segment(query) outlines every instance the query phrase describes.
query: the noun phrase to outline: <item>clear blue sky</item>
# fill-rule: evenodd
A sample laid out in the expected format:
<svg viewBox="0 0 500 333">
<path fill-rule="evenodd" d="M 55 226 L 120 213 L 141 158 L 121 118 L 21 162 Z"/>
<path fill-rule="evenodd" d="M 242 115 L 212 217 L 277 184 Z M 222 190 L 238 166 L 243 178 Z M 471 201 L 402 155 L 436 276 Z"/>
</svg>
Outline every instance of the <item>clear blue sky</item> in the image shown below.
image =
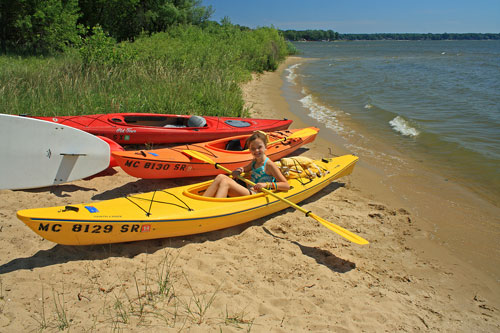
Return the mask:
<svg viewBox="0 0 500 333">
<path fill-rule="evenodd" d="M 326 30 L 331 29 L 340 33 L 382 33 L 386 32 L 441 33 L 464 33 L 468 32 L 479 33 L 500 33 L 500 0 L 301 0 L 202 0 L 202 6 L 211 5 L 215 12 L 211 19 L 219 22 L 225 16 L 229 17 L 232 23 L 254 28 L 261 26 L 273 26 L 281 30 L 291 29 L 295 30 L 318 29 Z"/>
</svg>

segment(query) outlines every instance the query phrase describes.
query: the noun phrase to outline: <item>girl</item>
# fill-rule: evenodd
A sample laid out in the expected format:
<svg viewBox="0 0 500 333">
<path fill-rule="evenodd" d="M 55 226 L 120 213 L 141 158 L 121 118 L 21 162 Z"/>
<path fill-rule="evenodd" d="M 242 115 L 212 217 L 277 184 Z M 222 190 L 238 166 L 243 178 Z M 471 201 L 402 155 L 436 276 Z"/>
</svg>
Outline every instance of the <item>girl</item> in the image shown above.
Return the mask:
<svg viewBox="0 0 500 333">
<path fill-rule="evenodd" d="M 251 176 L 251 181 L 257 185 L 248 188 L 238 183 L 233 179 L 223 174 L 219 174 L 205 192 L 204 196 L 220 198 L 224 198 L 228 196 L 241 196 L 253 194 L 259 192 L 264 188 L 271 190 L 278 190 L 287 191 L 290 187 L 286 179 L 274 162 L 269 159 L 265 154 L 267 143 L 267 136 L 261 132 L 254 132 L 247 141 L 246 145 L 253 156 L 253 161 L 244 167 L 239 167 L 231 173 L 235 179 L 242 173 L 252 171 Z"/>
</svg>

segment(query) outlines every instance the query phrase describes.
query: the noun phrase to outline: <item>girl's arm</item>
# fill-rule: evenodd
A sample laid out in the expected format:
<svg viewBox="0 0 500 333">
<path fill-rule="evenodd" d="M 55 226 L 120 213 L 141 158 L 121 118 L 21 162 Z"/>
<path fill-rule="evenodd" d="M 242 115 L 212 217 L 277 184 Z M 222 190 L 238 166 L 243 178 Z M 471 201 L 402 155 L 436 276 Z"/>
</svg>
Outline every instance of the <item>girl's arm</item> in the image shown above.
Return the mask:
<svg viewBox="0 0 500 333">
<path fill-rule="evenodd" d="M 280 170 L 274 162 L 270 161 L 269 161 L 266 166 L 269 170 L 270 174 L 276 179 L 276 184 L 277 190 L 283 191 L 287 191 L 291 188 L 286 178 L 281 172 Z"/>
</svg>

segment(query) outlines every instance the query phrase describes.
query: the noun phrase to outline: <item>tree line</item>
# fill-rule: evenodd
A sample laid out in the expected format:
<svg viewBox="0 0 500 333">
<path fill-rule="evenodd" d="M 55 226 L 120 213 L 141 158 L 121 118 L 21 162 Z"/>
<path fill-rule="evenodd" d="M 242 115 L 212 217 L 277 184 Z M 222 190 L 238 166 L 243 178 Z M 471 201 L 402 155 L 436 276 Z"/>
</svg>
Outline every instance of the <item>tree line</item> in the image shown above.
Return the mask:
<svg viewBox="0 0 500 333">
<path fill-rule="evenodd" d="M 339 34 L 339 40 L 496 40 L 500 39 L 500 34 L 490 33 L 376 33 L 372 34 Z"/>
<path fill-rule="evenodd" d="M 341 34 L 332 30 L 304 30 L 300 31 L 294 30 L 280 30 L 285 39 L 292 41 L 324 41 L 347 40 L 500 40 L 500 33 L 382 33 L 360 34 Z"/>
<path fill-rule="evenodd" d="M 298 41 L 305 40 L 310 41 L 333 40 L 339 40 L 339 33 L 332 30 L 305 30 L 301 31 L 293 30 L 279 30 L 283 35 L 285 39 L 292 41 Z"/>
<path fill-rule="evenodd" d="M 51 0 L 2 0 L 0 4 L 0 46 L 3 53 L 9 51 L 24 52 L 32 54 L 40 54 L 58 52 L 62 51 L 68 46 L 78 45 L 83 38 L 90 35 L 95 27 L 99 26 L 116 41 L 133 40 L 141 34 L 149 34 L 165 31 L 170 27 L 183 24 L 201 24 L 209 19 L 213 12 L 211 6 L 205 7 L 200 5 L 202 0 Z"/>
</svg>

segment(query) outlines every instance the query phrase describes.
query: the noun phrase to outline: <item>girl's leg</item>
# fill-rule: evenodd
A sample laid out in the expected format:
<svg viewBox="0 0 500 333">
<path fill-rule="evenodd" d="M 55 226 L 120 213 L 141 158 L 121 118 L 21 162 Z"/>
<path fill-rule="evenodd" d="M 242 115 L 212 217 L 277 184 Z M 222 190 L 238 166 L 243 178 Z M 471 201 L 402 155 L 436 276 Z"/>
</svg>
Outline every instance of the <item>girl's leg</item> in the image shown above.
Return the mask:
<svg viewBox="0 0 500 333">
<path fill-rule="evenodd" d="M 212 183 L 205 191 L 203 195 L 203 196 L 210 197 L 214 197 L 218 189 L 220 184 L 223 180 L 223 177 L 228 177 L 222 174 L 218 174 Z"/>
<path fill-rule="evenodd" d="M 219 198 L 224 198 L 228 196 L 242 196 L 250 194 L 249 190 L 245 187 L 238 184 L 234 180 L 227 176 L 223 174 L 219 174 L 215 179 L 213 183 L 208 187 L 203 196 L 209 196 Z"/>
<path fill-rule="evenodd" d="M 246 196 L 251 194 L 251 193 L 248 188 L 237 183 L 234 179 L 227 177 L 228 179 L 227 183 L 228 187 L 228 188 L 227 192 L 221 191 L 222 192 L 216 194 L 216 197 L 228 197 Z M 218 188 L 221 190 L 221 187 Z"/>
</svg>

